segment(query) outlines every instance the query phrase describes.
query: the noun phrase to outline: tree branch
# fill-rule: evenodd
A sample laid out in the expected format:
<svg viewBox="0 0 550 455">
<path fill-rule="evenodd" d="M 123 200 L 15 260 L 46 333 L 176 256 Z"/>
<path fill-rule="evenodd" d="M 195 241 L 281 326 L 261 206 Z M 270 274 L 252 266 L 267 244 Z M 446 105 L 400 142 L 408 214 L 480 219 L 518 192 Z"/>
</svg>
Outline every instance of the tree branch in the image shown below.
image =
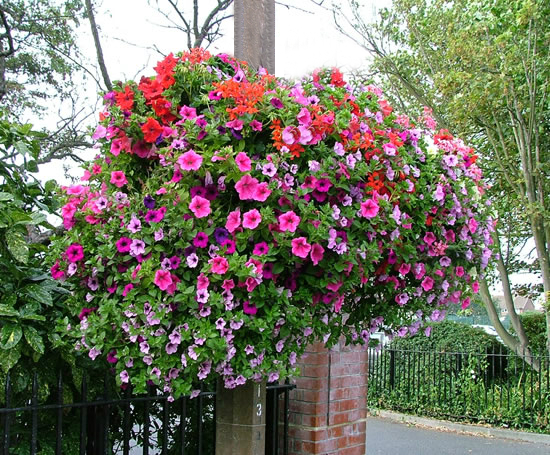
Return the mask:
<svg viewBox="0 0 550 455">
<path fill-rule="evenodd" d="M 112 85 L 107 69 L 102 49 L 99 35 L 98 30 L 93 11 L 91 0 L 85 0 L 86 10 L 87 14 L 90 24 L 96 50 L 97 58 L 101 73 L 106 87 L 108 91 L 112 91 Z"/>
</svg>

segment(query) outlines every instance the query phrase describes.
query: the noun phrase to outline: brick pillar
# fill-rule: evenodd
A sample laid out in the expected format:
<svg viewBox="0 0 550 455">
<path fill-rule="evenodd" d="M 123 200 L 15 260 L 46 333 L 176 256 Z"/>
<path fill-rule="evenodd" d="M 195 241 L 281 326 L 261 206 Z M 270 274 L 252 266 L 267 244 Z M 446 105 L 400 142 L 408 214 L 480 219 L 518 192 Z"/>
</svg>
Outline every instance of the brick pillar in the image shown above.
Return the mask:
<svg viewBox="0 0 550 455">
<path fill-rule="evenodd" d="M 320 343 L 310 345 L 299 363 L 302 374 L 295 381 L 297 388 L 292 391 L 290 401 L 289 455 L 329 454 L 348 455 L 364 455 L 366 450 L 367 384 L 367 349 L 360 346 L 345 346 L 342 339 L 339 344 L 328 350 Z"/>
</svg>

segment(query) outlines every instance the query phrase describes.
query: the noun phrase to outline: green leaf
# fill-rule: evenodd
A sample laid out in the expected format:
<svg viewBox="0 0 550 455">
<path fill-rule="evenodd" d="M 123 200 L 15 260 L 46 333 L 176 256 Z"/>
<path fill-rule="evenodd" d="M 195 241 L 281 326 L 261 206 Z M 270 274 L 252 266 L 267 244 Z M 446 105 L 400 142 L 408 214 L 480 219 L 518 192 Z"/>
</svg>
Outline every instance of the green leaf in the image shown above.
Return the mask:
<svg viewBox="0 0 550 455">
<path fill-rule="evenodd" d="M 16 364 L 20 357 L 20 353 L 19 348 L 15 349 L 5 350 L 0 350 L 0 363 L 2 370 L 6 375 L 10 369 Z"/>
<path fill-rule="evenodd" d="M 35 160 L 31 160 L 27 163 L 26 167 L 29 172 L 38 172 L 39 170 L 37 162 Z"/>
<path fill-rule="evenodd" d="M 40 284 L 33 284 L 27 286 L 23 289 L 23 293 L 38 302 L 49 306 L 53 303 L 51 295 L 48 288 Z"/>
<path fill-rule="evenodd" d="M 0 332 L 0 348 L 7 350 L 11 349 L 18 344 L 22 336 L 22 328 L 18 325 L 8 324 L 4 326 Z"/>
<path fill-rule="evenodd" d="M 41 321 L 45 321 L 47 319 L 43 316 L 38 314 L 24 314 L 19 317 L 23 320 Z"/>
<path fill-rule="evenodd" d="M 13 231 L 7 231 L 5 237 L 8 249 L 15 259 L 20 262 L 26 264 L 28 260 L 29 250 L 28 246 L 23 235 L 19 232 L 11 230 Z"/>
<path fill-rule="evenodd" d="M 43 213 L 39 212 L 33 212 L 31 215 L 31 222 L 30 220 L 29 224 L 37 225 L 42 223 L 46 221 L 47 219 L 45 215 Z"/>
<path fill-rule="evenodd" d="M 35 351 L 40 354 L 44 354 L 45 349 L 44 344 L 42 337 L 34 327 L 30 326 L 26 326 L 24 329 L 24 335 L 27 342 L 31 347 Z"/>
<path fill-rule="evenodd" d="M 15 149 L 22 155 L 24 156 L 28 154 L 30 155 L 31 152 L 27 145 L 23 142 L 21 141 L 17 141 L 14 145 Z"/>
<path fill-rule="evenodd" d="M 17 311 L 12 308 L 9 306 L 4 304 L 0 304 L 0 316 L 8 317 L 11 316 L 16 316 L 18 315 Z"/>
<path fill-rule="evenodd" d="M 14 200 L 14 198 L 13 194 L 6 192 L 0 192 L 0 202 L 3 201 L 10 201 Z"/>
</svg>

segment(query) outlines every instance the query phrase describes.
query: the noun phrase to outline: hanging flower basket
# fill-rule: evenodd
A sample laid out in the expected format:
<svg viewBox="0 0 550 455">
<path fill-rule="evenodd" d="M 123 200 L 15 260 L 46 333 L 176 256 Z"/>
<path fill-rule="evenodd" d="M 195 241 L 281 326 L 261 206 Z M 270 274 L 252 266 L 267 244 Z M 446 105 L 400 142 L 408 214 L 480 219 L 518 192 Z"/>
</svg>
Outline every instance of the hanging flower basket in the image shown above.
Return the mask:
<svg viewBox="0 0 550 455">
<path fill-rule="evenodd" d="M 366 343 L 379 327 L 402 334 L 417 332 L 425 319 L 442 319 L 447 305 L 469 305 L 471 289 L 477 290 L 476 276 L 489 260 L 493 220 L 483 197 L 484 187 L 473 150 L 444 131 L 434 135 L 429 121 L 415 125 L 405 116 L 396 115 L 377 88 L 357 82 L 346 83 L 338 70 L 321 70 L 293 85 L 223 54 L 216 57 L 197 49 L 178 56 L 170 55 L 156 66 L 156 76 L 120 83 L 104 97 L 106 105 L 94 134 L 99 154 L 84 172 L 83 184 L 63 188 L 65 235 L 54 242 L 53 276 L 64 281 L 73 293 L 69 302 L 76 318 L 65 322 L 66 336 L 74 337 L 75 347 L 97 361 L 106 361 L 114 367 L 119 382 L 143 391 L 150 380 L 174 396 L 190 393 L 197 382 L 218 374 L 229 389 L 251 380 L 271 380 L 294 373 L 294 364 L 307 345 L 318 338 L 331 346 L 344 334 L 349 342 Z"/>
</svg>

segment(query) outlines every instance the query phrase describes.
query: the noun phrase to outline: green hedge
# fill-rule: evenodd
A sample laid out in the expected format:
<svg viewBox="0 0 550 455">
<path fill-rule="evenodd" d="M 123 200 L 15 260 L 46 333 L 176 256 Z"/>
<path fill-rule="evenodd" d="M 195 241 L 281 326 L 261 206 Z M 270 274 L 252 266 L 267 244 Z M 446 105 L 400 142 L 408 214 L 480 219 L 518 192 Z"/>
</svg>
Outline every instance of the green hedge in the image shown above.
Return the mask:
<svg viewBox="0 0 550 455">
<path fill-rule="evenodd" d="M 426 336 L 423 331 L 412 337 L 397 338 L 392 341 L 391 347 L 395 349 L 414 350 L 426 350 L 442 352 L 498 352 L 502 347 L 501 343 L 493 336 L 487 334 L 481 329 L 450 321 L 445 321 L 431 324 L 431 336 Z"/>
</svg>

